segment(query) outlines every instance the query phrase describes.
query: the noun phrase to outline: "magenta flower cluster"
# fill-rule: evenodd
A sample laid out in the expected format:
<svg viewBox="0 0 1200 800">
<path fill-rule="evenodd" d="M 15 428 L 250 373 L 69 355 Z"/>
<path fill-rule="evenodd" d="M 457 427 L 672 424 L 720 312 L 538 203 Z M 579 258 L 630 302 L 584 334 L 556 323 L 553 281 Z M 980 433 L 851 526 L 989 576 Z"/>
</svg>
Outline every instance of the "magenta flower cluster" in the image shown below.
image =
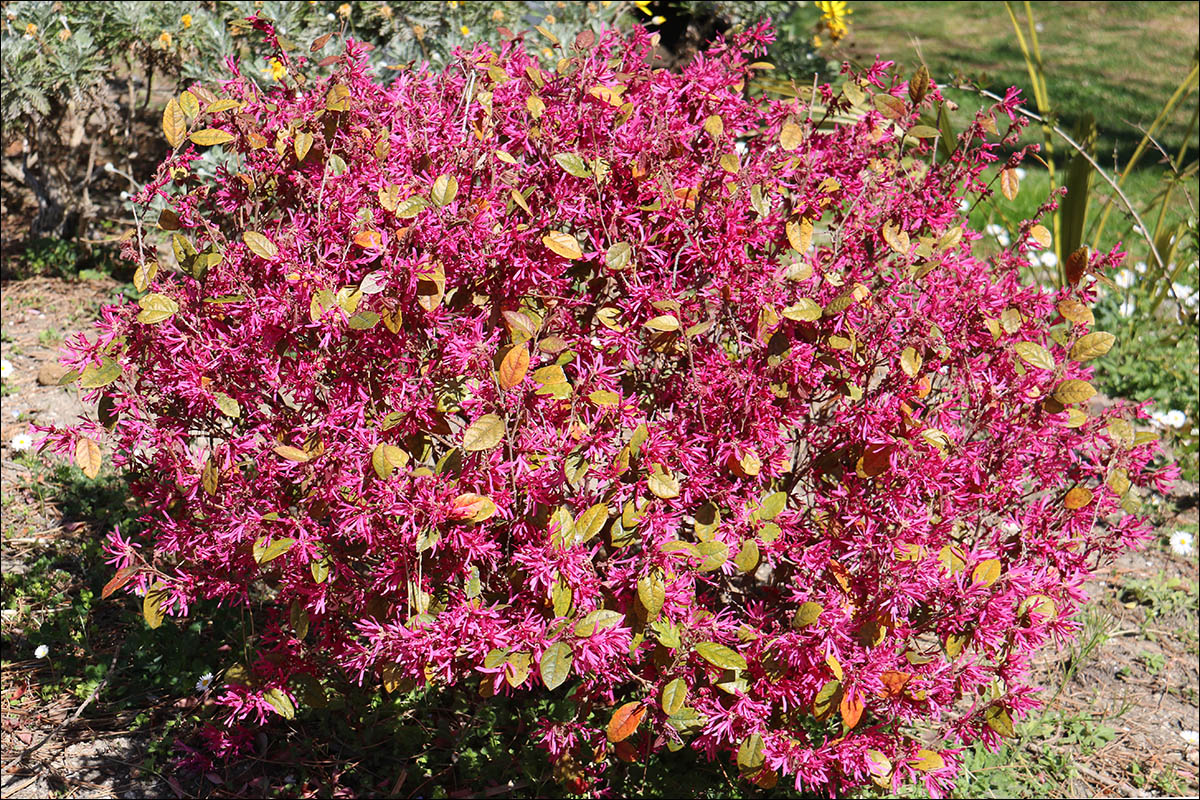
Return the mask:
<svg viewBox="0 0 1200 800">
<path fill-rule="evenodd" d="M 289 76 L 270 90 L 239 74 L 217 94 L 196 86 L 163 120 L 175 148 L 138 200 L 168 208 L 127 244 L 144 298 L 105 309 L 93 337 L 73 339 L 68 362 L 100 409 L 99 421 L 47 432 L 49 444 L 91 468 L 110 457 L 144 505 L 145 536 L 109 538 L 118 583 L 141 596 L 149 624 L 186 615 L 198 599 L 260 606 L 267 621 L 253 663 L 230 666 L 214 691 L 230 725 L 249 725 L 319 702 L 332 675 L 390 690 L 433 684 L 515 696 L 551 691 L 573 700 L 574 718 L 544 721 L 537 739 L 574 791 L 601 791 L 608 763 L 684 746 L 736 763 L 747 780 L 840 794 L 871 782 L 889 790 L 920 780 L 935 794 L 952 788 L 961 743 L 998 743 L 1037 702 L 1029 665 L 1038 648 L 1073 635 L 1085 581 L 1098 562 L 1148 536 L 1135 504 L 1140 488 L 1172 480 L 1172 467 L 1152 467 L 1158 446 L 1135 431 L 1141 408 L 1090 409 L 1089 359 L 1112 343 L 1091 327 L 1092 273 L 1112 266 L 1120 254 L 1072 254 L 1063 290 L 1023 284 L 1024 244 L 1047 233 L 1030 219 L 1011 249 L 980 259 L 960 205 L 992 190 L 984 171 L 1019 134 L 1015 92 L 956 136 L 917 121 L 942 101 L 924 73 L 905 82 L 883 65 L 802 98 L 768 99 L 748 91 L 771 33 L 763 25 L 713 47 L 677 73 L 656 67 L 652 35 L 582 34 L 541 60 L 514 37 L 495 50 L 482 44 L 443 69 L 404 68 L 385 86 L 367 68 L 363 47 L 349 41 L 330 78 L 303 78 L 313 63 L 280 52 Z M 219 144 L 224 166 L 207 178 L 194 162 Z"/>
</svg>

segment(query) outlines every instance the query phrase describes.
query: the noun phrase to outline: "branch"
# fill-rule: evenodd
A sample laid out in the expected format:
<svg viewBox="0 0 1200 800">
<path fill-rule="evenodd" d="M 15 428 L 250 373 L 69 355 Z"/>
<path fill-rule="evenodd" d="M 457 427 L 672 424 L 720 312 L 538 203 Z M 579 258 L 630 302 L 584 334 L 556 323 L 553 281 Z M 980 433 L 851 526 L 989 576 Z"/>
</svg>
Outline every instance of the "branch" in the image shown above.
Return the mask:
<svg viewBox="0 0 1200 800">
<path fill-rule="evenodd" d="M 1014 110 L 1021 115 L 1046 125 L 1089 162 L 1099 175 L 1109 184 L 1133 217 L 1143 237 L 1149 245 L 1150 252 L 1161 271 L 1165 272 L 1166 268 L 1142 219 L 1128 198 L 1119 186 L 1090 154 L 1070 136 L 1057 126 L 1049 123 L 1047 119 L 1018 105 Z M 968 86 L 958 86 L 954 88 L 976 92 L 995 101 L 1003 102 L 1003 98 L 987 90 Z"/>
</svg>

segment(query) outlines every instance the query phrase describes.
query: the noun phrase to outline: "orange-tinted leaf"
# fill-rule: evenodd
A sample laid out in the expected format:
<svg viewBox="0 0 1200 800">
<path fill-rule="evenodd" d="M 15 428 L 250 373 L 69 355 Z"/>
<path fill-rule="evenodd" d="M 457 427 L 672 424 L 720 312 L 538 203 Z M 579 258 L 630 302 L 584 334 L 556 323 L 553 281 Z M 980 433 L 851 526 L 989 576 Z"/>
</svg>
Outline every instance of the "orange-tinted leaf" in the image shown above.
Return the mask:
<svg viewBox="0 0 1200 800">
<path fill-rule="evenodd" d="M 470 492 L 462 494 L 455 498 L 451 512 L 451 516 L 455 519 L 474 522 L 482 522 L 496 514 L 497 508 L 492 500 L 485 496 Z"/>
<path fill-rule="evenodd" d="M 1002 569 L 1001 562 L 997 559 L 988 559 L 979 563 L 972 572 L 972 583 L 987 586 L 993 585 L 1000 576 Z"/>
<path fill-rule="evenodd" d="M 118 590 L 127 584 L 137 572 L 137 569 L 133 567 L 127 567 L 118 570 L 112 579 L 106 583 L 102 590 L 101 598 L 106 599 Z"/>
<path fill-rule="evenodd" d="M 551 231 L 542 237 L 543 244 L 549 249 L 561 257 L 571 260 L 579 260 L 584 257 L 579 242 L 575 237 L 568 233 L 557 231 Z"/>
<path fill-rule="evenodd" d="M 1001 170 L 999 178 L 1000 180 L 1001 191 L 1005 198 L 1011 201 L 1015 200 L 1019 190 L 1019 176 L 1015 169 L 1010 168 L 1006 168 Z"/>
<path fill-rule="evenodd" d="M 1085 507 L 1090 504 L 1093 498 L 1093 492 L 1086 487 L 1076 486 L 1067 492 L 1064 501 L 1064 505 L 1067 509 L 1074 510 Z"/>
<path fill-rule="evenodd" d="M 880 674 L 880 679 L 884 686 L 884 690 L 880 692 L 880 695 L 886 698 L 895 698 L 900 697 L 911 678 L 911 673 L 895 671 L 886 671 Z"/>
<path fill-rule="evenodd" d="M 1068 280 L 1072 284 L 1077 284 L 1085 273 L 1089 265 L 1089 252 L 1088 247 L 1084 246 L 1077 249 L 1067 256 L 1065 260 L 1065 274 Z"/>
<path fill-rule="evenodd" d="M 364 230 L 355 234 L 353 241 L 357 245 L 365 249 L 379 249 L 382 245 L 382 237 L 380 233 L 374 230 Z"/>
<path fill-rule="evenodd" d="M 857 725 L 861 718 L 864 708 L 862 701 L 856 697 L 852 698 L 848 694 L 843 696 L 839 706 L 839 710 L 846 726 L 852 729 Z"/>
<path fill-rule="evenodd" d="M 620 706 L 613 714 L 607 726 L 607 739 L 613 743 L 620 742 L 630 737 L 637 729 L 645 715 L 647 710 L 645 705 L 638 701 L 633 701 Z"/>
<path fill-rule="evenodd" d="M 90 438 L 83 437 L 76 443 L 75 454 L 76 463 L 89 479 L 96 479 L 102 463 L 102 455 L 98 444 Z"/>
<path fill-rule="evenodd" d="M 173 149 L 177 148 L 183 141 L 186 133 L 187 125 L 186 117 L 182 108 L 176 99 L 171 98 L 164 109 L 162 123 L 163 131 L 169 145 Z"/>
<path fill-rule="evenodd" d="M 505 390 L 510 389 L 521 383 L 527 372 L 530 361 L 530 355 L 526 345 L 522 343 L 513 346 L 504 357 L 499 367 L 497 375 L 500 387 Z"/>
</svg>

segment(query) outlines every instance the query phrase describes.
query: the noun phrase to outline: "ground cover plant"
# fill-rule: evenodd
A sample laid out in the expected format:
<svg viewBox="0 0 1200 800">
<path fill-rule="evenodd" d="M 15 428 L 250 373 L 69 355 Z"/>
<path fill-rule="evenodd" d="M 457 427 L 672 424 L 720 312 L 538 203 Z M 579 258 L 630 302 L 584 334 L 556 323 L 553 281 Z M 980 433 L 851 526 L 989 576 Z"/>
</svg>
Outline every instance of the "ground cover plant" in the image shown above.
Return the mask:
<svg viewBox="0 0 1200 800">
<path fill-rule="evenodd" d="M 264 606 L 268 625 L 250 641 L 253 655 L 217 677 L 222 728 L 209 741 L 216 755 L 237 756 L 251 743 L 245 727 L 322 702 L 339 675 L 384 691 L 436 684 L 519 698 L 548 689 L 562 715 L 540 719 L 538 738 L 572 790 L 601 787 L 608 764 L 687 744 L 706 758 L 734 759 L 748 779 L 768 787 L 783 775 L 799 789 L 838 792 L 867 783 L 948 791 L 958 766 L 956 743 L 996 745 L 1034 705 L 1028 660 L 1046 642 L 1071 635 L 1083 583 L 1099 556 L 1112 555 L 1148 535 L 1136 512 L 1139 487 L 1167 485 L 1172 468 L 1149 468 L 1157 446 L 1132 428 L 1144 410 L 1119 405 L 1089 417 L 1090 361 L 1114 340 L 1091 327 L 1092 273 L 1114 266 L 1119 254 L 1072 252 L 1061 290 L 1022 285 L 1020 249 L 976 260 L 959 200 L 992 189 L 978 176 L 1020 130 L 1015 94 L 976 120 L 938 159 L 937 130 L 916 123 L 941 100 L 924 71 L 904 82 L 881 66 L 808 102 L 747 99 L 742 92 L 770 31 L 756 26 L 676 73 L 654 70 L 649 35 L 582 34 L 542 65 L 516 40 L 476 49 L 442 71 L 408 70 L 386 88 L 372 78 L 361 47 L 349 42 L 331 78 L 314 79 L 308 59 L 279 51 L 285 74 L 271 90 L 239 77 L 215 92 L 198 86 L 168 104 L 162 126 L 173 151 L 136 202 L 167 201 L 156 222 L 173 237 L 161 254 L 144 228 L 126 244 L 141 300 L 106 309 L 95 339 L 71 339 L 73 376 L 101 402 L 97 423 L 49 431 L 48 443 L 94 476 L 108 458 L 146 504 L 143 535 L 115 532 L 108 544 L 119 587 L 141 594 L 146 619 L 155 628 L 208 600 Z M 219 147 L 215 174 L 192 171 L 203 149 Z M 1045 239 L 1046 229 L 1029 219 L 1021 240 Z M 1015 157 L 998 179 L 1011 188 Z"/>
</svg>

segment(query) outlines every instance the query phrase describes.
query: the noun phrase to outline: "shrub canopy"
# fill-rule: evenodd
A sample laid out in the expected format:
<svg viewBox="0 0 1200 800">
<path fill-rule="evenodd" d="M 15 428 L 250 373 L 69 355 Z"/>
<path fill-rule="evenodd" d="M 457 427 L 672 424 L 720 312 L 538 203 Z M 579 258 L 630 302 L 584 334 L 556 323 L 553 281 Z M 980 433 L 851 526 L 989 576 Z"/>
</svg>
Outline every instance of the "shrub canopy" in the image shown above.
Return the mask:
<svg viewBox="0 0 1200 800">
<path fill-rule="evenodd" d="M 567 694 L 575 717 L 545 720 L 539 739 L 573 789 L 596 785 L 612 756 L 628 760 L 683 745 L 736 762 L 749 780 L 841 793 L 871 781 L 891 790 L 915 779 L 946 792 L 958 767 L 952 743 L 998 742 L 1035 703 L 1029 657 L 1048 640 L 1072 635 L 1084 581 L 1099 560 L 1146 536 L 1135 500 L 1157 450 L 1132 429 L 1137 409 L 1090 410 L 1089 360 L 1113 340 L 1092 329 L 1090 276 L 1118 254 L 1071 256 L 1071 285 L 1057 292 L 1021 283 L 1024 245 L 1049 235 L 1032 220 L 1010 250 L 979 260 L 960 203 L 990 189 L 981 174 L 1018 132 L 1015 93 L 956 137 L 917 120 L 942 101 L 924 72 L 902 82 L 882 64 L 806 101 L 748 95 L 769 30 L 756 26 L 674 73 L 655 68 L 652 35 L 582 34 L 543 64 L 516 38 L 497 50 L 481 45 L 441 71 L 418 65 L 381 87 L 351 41 L 327 78 L 281 50 L 285 85 L 267 90 L 238 75 L 217 95 L 197 86 L 168 106 L 163 128 L 174 149 L 139 199 L 170 202 L 158 220 L 172 244 L 160 252 L 149 229 L 127 242 L 142 300 L 105 309 L 95 337 L 74 339 L 69 362 L 100 410 L 100 421 L 50 433 L 50 442 L 94 472 L 107 451 L 145 505 L 145 536 L 111 536 L 112 559 L 154 626 L 205 599 L 265 603 L 270 618 L 253 662 L 227 669 L 219 698 L 232 724 L 319 703 L 333 674 L 393 689 L 438 683 L 490 694 Z M 222 147 L 224 167 L 212 177 L 188 169 L 202 149 Z"/>
</svg>

